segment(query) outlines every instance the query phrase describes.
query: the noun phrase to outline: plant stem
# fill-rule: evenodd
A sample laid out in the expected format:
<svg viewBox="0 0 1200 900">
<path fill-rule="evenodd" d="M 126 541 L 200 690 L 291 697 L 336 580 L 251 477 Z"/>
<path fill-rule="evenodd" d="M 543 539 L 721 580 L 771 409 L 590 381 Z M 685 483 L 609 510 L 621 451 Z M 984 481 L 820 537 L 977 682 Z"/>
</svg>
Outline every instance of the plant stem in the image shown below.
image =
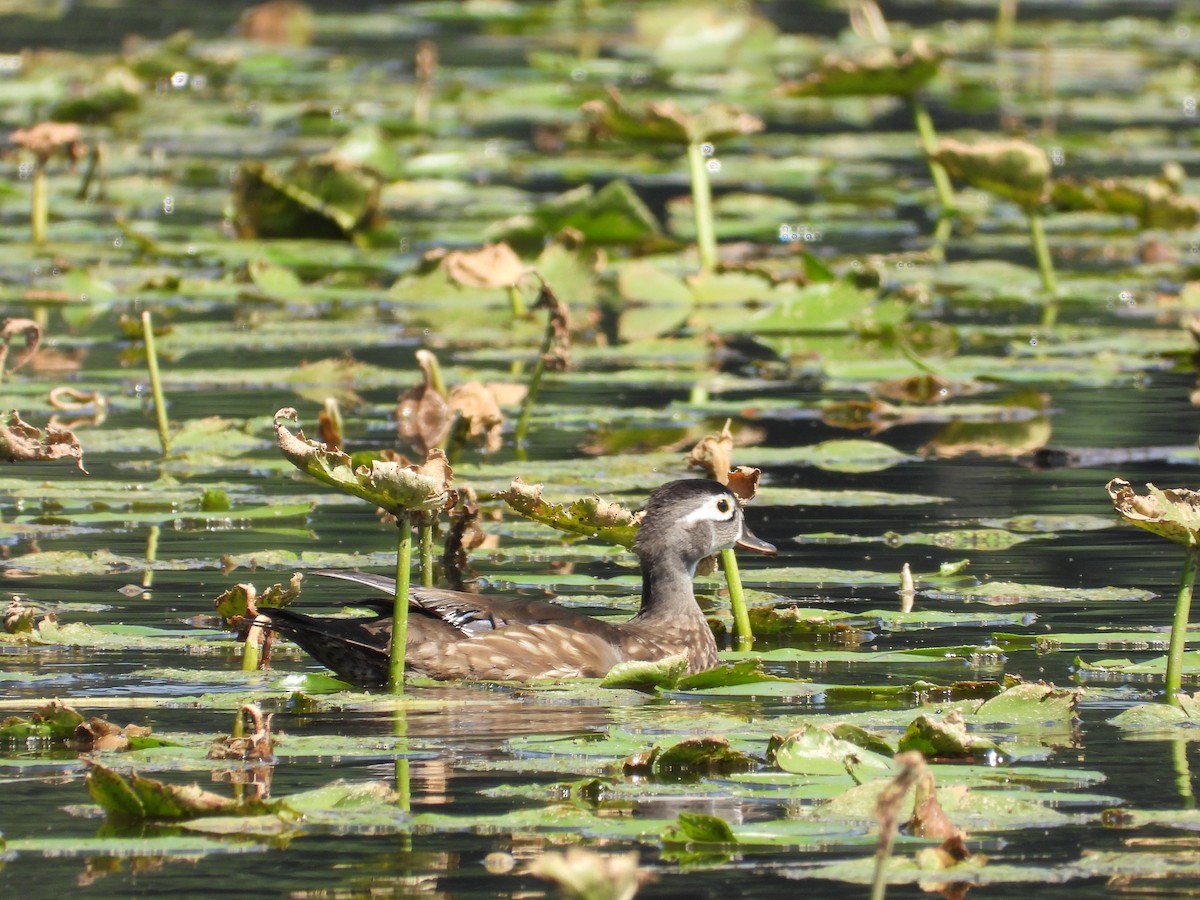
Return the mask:
<svg viewBox="0 0 1200 900">
<path fill-rule="evenodd" d="M 1187 755 L 1187 741 L 1183 739 L 1177 739 L 1172 742 L 1172 760 L 1175 773 L 1175 781 L 1178 794 L 1184 808 L 1189 809 L 1196 809 L 1196 801 L 1192 786 L 1192 780 Z"/>
<path fill-rule="evenodd" d="M 511 312 L 514 319 L 523 318 L 526 314 L 526 310 L 524 300 L 517 285 L 513 284 L 508 287 L 508 292 Z"/>
<path fill-rule="evenodd" d="M 33 243 L 39 245 L 45 242 L 48 218 L 47 183 L 45 168 L 45 162 L 39 160 L 35 165 L 32 183 L 31 214 L 31 238 Z"/>
<path fill-rule="evenodd" d="M 409 593 L 412 549 L 411 521 L 410 514 L 402 513 L 397 520 L 398 533 L 395 590 L 393 613 L 392 641 L 389 670 L 389 690 L 394 696 L 403 694 L 405 653 L 407 640 Z"/>
<path fill-rule="evenodd" d="M 421 581 L 421 585 L 425 587 L 433 587 L 433 579 L 432 540 L 433 528 L 433 512 L 423 512 L 421 516 L 419 531 L 419 561 Z"/>
<path fill-rule="evenodd" d="M 706 160 L 699 143 L 688 143 L 687 154 L 692 195 L 698 255 L 702 272 L 710 272 L 717 266 L 717 248 L 712 206 L 711 189 L 706 164 Z"/>
<path fill-rule="evenodd" d="M 243 643 L 242 672 L 254 672 L 259 668 L 261 642 L 263 638 L 263 628 L 255 622 L 248 630 L 246 638 Z"/>
<path fill-rule="evenodd" d="M 944 257 L 944 245 L 950 236 L 953 225 L 953 218 L 956 214 L 955 196 L 949 176 L 944 167 L 931 156 L 937 151 L 937 136 L 928 110 L 916 95 L 910 95 L 909 101 L 922 148 L 927 156 L 928 165 L 941 208 L 935 229 L 931 251 L 940 262 Z"/>
<path fill-rule="evenodd" d="M 148 530 L 145 554 L 145 559 L 152 563 L 156 561 L 157 557 L 157 551 L 160 534 L 160 525 L 150 525 Z M 154 574 L 154 568 L 147 567 L 143 572 L 141 587 L 148 589 L 153 586 Z"/>
<path fill-rule="evenodd" d="M 523 401 L 514 434 L 514 442 L 518 449 L 522 448 L 526 437 L 533 408 L 545 368 L 545 359 L 551 348 L 554 338 L 553 313 L 548 313 L 547 325 L 542 344 L 529 379 L 527 393 Z"/>
<path fill-rule="evenodd" d="M 730 602 L 736 631 L 735 649 L 742 651 L 750 650 L 754 642 L 740 577 L 735 551 L 729 547 L 721 551 L 721 561 L 730 593 Z"/>
<path fill-rule="evenodd" d="M 411 808 L 410 765 L 408 757 L 405 755 L 396 757 L 395 764 L 395 773 L 396 791 L 398 795 L 398 805 L 405 812 L 409 812 Z M 393 735 L 404 740 L 397 744 L 397 752 L 406 754 L 408 749 L 407 736 L 407 710 L 402 706 L 396 708 L 393 712 Z"/>
<path fill-rule="evenodd" d="M 1043 307 L 1042 326 L 1046 328 L 1053 328 L 1057 315 L 1057 304 L 1056 300 L 1057 288 L 1053 265 L 1040 214 L 1031 210 L 1028 214 L 1031 236 L 1041 278 L 1043 291 L 1046 295 L 1046 301 Z"/>
<path fill-rule="evenodd" d="M 1200 557 L 1200 548 L 1192 545 L 1185 548 L 1185 554 L 1179 584 L 1169 646 L 1165 678 L 1166 699 L 1168 703 L 1178 706 L 1179 702 L 1177 695 L 1180 690 L 1184 653 L 1193 589 Z"/>
<path fill-rule="evenodd" d="M 147 356 L 147 362 L 156 416 L 157 429 L 163 456 L 170 454 L 170 439 L 163 392 L 160 378 L 151 318 L 151 313 L 147 310 L 141 315 L 144 342 Z"/>
<path fill-rule="evenodd" d="M 870 895 L 870 900 L 884 900 L 887 886 L 887 865 L 892 853 L 896 829 L 892 828 L 886 835 L 881 835 L 880 844 L 876 856 Z"/>
</svg>

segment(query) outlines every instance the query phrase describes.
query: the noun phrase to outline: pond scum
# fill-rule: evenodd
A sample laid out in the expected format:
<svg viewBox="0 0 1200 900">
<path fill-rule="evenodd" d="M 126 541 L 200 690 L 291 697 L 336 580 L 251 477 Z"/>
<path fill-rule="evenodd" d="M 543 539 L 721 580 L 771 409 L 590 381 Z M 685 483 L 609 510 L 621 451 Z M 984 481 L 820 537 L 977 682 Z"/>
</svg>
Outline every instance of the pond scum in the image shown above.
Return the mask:
<svg viewBox="0 0 1200 900">
<path fill-rule="evenodd" d="M 278 0 L 257 6 L 210 2 L 180 31 L 134 4 L 7 4 L 0 10 L 7 179 L 0 190 L 0 457 L 0 560 L 8 598 L 0 644 L 0 885 L 6 892 L 392 894 L 609 897 L 741 894 L 1024 896 L 1030 883 L 1065 896 L 1200 888 L 1190 750 L 1200 666 L 1188 622 L 1196 562 L 1196 383 L 1200 257 L 1197 112 L 1200 18 L 1188 4 L 938 4 L 680 4 L 437 2 L 359 8 Z M 517 598 L 547 595 L 590 615 L 628 617 L 640 602 L 630 552 L 641 504 L 658 484 L 690 475 L 726 482 L 781 557 L 701 566 L 696 589 L 722 651 L 720 667 L 689 674 L 686 656 L 621 664 L 604 678 L 485 685 L 406 677 L 397 653 L 384 692 L 344 684 L 262 626 L 259 611 L 281 606 L 357 615 L 380 604 L 317 571 L 367 571 L 402 635 L 410 581 Z M 1181 545 L 1180 558 L 1120 519 Z"/>
</svg>

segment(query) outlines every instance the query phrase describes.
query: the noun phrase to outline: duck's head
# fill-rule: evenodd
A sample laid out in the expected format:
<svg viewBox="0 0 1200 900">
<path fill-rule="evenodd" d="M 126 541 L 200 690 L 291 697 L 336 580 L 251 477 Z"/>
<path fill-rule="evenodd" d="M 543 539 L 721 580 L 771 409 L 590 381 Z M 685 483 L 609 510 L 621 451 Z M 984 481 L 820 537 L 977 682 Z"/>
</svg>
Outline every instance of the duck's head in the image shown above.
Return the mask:
<svg viewBox="0 0 1200 900">
<path fill-rule="evenodd" d="M 735 546 L 752 551 L 774 555 L 777 548 L 755 536 L 746 525 L 738 499 L 732 491 L 715 481 L 703 479 L 686 479 L 667 483 L 656 489 L 648 498 L 642 522 L 633 545 L 634 552 L 645 561 L 669 558 L 681 558 L 692 571 L 699 561 L 721 550 Z"/>
</svg>

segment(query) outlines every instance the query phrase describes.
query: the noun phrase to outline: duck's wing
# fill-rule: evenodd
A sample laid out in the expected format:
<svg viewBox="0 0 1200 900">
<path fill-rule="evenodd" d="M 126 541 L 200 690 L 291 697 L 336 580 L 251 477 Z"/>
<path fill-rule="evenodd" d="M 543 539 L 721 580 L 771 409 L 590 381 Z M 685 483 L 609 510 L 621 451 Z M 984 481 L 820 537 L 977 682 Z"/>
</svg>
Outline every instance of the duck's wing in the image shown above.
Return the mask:
<svg viewBox="0 0 1200 900">
<path fill-rule="evenodd" d="M 492 597 L 440 588 L 415 586 L 410 589 L 410 609 L 442 621 L 466 635 L 475 635 L 504 628 L 514 624 L 557 624 L 583 631 L 590 631 L 599 626 L 601 631 L 613 626 L 579 612 L 542 600 Z M 342 579 L 372 588 L 389 595 L 395 595 L 395 581 L 392 577 L 354 571 L 334 570 L 318 570 L 311 574 Z M 383 609 L 377 600 L 362 603 L 386 614 L 391 609 Z"/>
</svg>

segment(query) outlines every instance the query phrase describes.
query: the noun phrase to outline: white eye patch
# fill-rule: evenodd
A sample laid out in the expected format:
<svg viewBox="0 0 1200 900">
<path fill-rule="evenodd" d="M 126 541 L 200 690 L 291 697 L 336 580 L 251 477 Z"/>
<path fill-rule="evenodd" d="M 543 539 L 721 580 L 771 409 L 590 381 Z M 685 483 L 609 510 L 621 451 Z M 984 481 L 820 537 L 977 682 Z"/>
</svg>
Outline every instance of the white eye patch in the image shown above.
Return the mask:
<svg viewBox="0 0 1200 900">
<path fill-rule="evenodd" d="M 705 521 L 727 522 L 733 518 L 736 504 L 734 500 L 727 496 L 718 496 L 707 502 L 680 519 L 680 523 L 687 524 Z"/>
</svg>

